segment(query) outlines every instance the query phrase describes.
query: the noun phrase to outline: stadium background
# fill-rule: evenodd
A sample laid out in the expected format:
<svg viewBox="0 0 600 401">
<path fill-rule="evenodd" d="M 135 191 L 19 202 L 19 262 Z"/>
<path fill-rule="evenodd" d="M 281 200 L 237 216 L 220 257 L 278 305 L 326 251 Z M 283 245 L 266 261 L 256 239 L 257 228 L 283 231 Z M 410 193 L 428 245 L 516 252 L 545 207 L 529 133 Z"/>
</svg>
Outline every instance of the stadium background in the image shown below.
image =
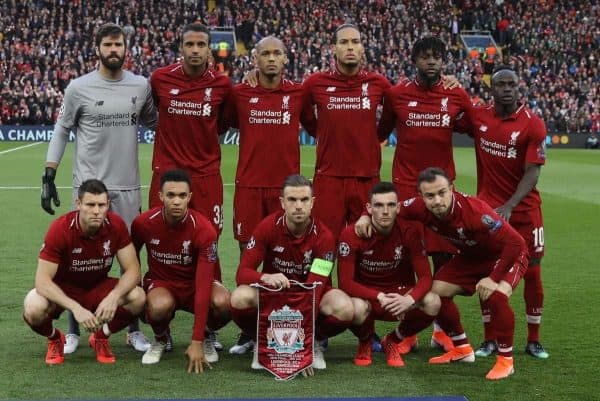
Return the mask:
<svg viewBox="0 0 600 401">
<path fill-rule="evenodd" d="M 290 53 L 289 76 L 299 80 L 312 71 L 331 66 L 331 30 L 342 22 L 354 22 L 362 29 L 368 69 L 381 72 L 394 82 L 403 75 L 414 75 L 408 53 L 415 39 L 429 33 L 442 37 L 452 49 L 445 71 L 457 76 L 476 102 L 489 101 L 484 57 L 471 58 L 452 29 L 489 30 L 505 60 L 521 72 L 521 90 L 525 102 L 542 117 L 560 145 L 563 137 L 581 139 L 599 130 L 598 65 L 600 35 L 597 23 L 600 12 L 596 1 L 343 1 L 331 2 L 309 1 L 127 1 L 7 1 L 0 4 L 0 131 L 10 140 L 10 128 L 30 133 L 29 125 L 51 131 L 67 82 L 94 69 L 97 62 L 91 45 L 94 28 L 105 22 L 120 22 L 128 33 L 130 55 L 126 68 L 148 76 L 155 68 L 173 62 L 177 56 L 178 29 L 197 18 L 212 27 L 230 26 L 236 34 L 238 52 L 223 64 L 236 82 L 250 66 L 249 50 L 260 37 L 273 33 L 284 39 Z M 547 298 L 542 334 L 552 357 L 546 362 L 526 357 L 520 348 L 524 338 L 523 308 L 519 290 L 513 300 L 517 315 L 517 375 L 501 383 L 487 383 L 482 379 L 489 362 L 435 369 L 425 364 L 432 352 L 425 345 L 419 352 L 406 358 L 408 367 L 400 371 L 388 368 L 380 357 L 371 369 L 357 370 L 349 361 L 356 344 L 349 333 L 334 339 L 327 357 L 329 368 L 310 381 L 276 384 L 266 374 L 249 372 L 249 359 L 224 355 L 214 369 L 201 377 L 188 376 L 183 370 L 183 354 L 191 319 L 185 314 L 178 315 L 174 329 L 177 351 L 155 367 L 142 368 L 138 354 L 126 348 L 118 334 L 112 341 L 118 360 L 116 367 L 97 367 L 89 350 L 83 348 L 58 369 L 43 366 L 44 343 L 20 321 L 23 296 L 32 284 L 39 242 L 52 218 L 39 208 L 39 179 L 46 149 L 44 144 L 0 143 L 0 218 L 5 228 L 0 240 L 0 350 L 0 399 L 263 397 L 286 396 L 395 396 L 437 394 L 465 394 L 472 400 L 507 400 L 597 400 L 595 385 L 598 364 L 594 340 L 600 323 L 595 312 L 598 282 L 594 267 L 600 256 L 597 245 L 600 196 L 600 153 L 571 150 L 551 150 L 539 184 L 543 194 L 548 248 L 543 267 Z M 222 169 L 225 183 L 226 224 L 221 244 L 226 283 L 231 287 L 238 254 L 230 232 L 232 185 L 238 148 L 224 144 Z M 474 162 L 471 148 L 456 149 L 458 186 L 468 192 L 474 192 Z M 462 301 L 466 326 L 474 343 L 481 338 L 477 304 L 470 298 Z M 69 146 L 58 178 L 63 204 L 59 212 L 66 212 L 65 200 L 69 199 L 71 150 Z M 151 145 L 140 145 L 140 159 L 143 183 L 149 182 Z M 310 177 L 314 164 L 314 147 L 302 148 L 302 171 Z M 382 178 L 388 179 L 393 149 L 385 148 Z M 235 341 L 235 329 L 229 325 L 220 335 L 226 346 Z M 40 141 L 22 135 L 11 139 Z M 426 345 L 428 333 L 422 334 L 421 343 Z"/>
</svg>

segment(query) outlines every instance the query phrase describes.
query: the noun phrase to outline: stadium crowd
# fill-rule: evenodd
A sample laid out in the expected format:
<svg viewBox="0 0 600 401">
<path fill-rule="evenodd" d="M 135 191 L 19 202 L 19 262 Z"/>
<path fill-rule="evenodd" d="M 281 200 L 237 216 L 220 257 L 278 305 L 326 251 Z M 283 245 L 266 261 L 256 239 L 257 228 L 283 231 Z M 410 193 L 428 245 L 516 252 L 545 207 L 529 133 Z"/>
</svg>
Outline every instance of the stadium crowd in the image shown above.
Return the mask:
<svg viewBox="0 0 600 401">
<path fill-rule="evenodd" d="M 362 31 L 369 69 L 383 74 L 394 84 L 400 77 L 415 75 L 409 52 L 415 40 L 425 34 L 435 34 L 451 45 L 445 72 L 457 76 L 475 102 L 488 102 L 492 98 L 484 81 L 483 59 L 468 57 L 458 38 L 460 30 L 489 30 L 503 51 L 503 62 L 511 63 L 521 76 L 521 92 L 530 107 L 544 119 L 549 131 L 600 132 L 599 68 L 598 55 L 600 32 L 595 23 L 600 16 L 598 3 L 551 0 L 527 1 L 422 1 L 412 0 L 388 2 L 376 0 L 323 2 L 314 0 L 299 2 L 291 0 L 217 1 L 214 10 L 208 11 L 207 2 L 183 0 L 164 2 L 148 0 L 128 1 L 111 0 L 101 3 L 57 0 L 51 1 L 4 1 L 0 9 L 0 60 L 0 124 L 53 124 L 56 120 L 65 88 L 71 80 L 96 68 L 97 60 L 91 35 L 96 27 L 107 22 L 122 24 L 128 36 L 129 55 L 125 67 L 133 72 L 147 76 L 158 67 L 170 64 L 178 57 L 177 41 L 178 31 L 184 23 L 199 19 L 210 27 L 223 26 L 235 27 L 237 38 L 249 49 L 262 37 L 272 34 L 283 38 L 289 53 L 288 76 L 300 81 L 310 73 L 332 66 L 331 34 L 336 26 L 345 22 L 355 22 Z M 241 55 L 233 58 L 230 76 L 236 83 L 251 66 L 250 56 Z"/>
</svg>

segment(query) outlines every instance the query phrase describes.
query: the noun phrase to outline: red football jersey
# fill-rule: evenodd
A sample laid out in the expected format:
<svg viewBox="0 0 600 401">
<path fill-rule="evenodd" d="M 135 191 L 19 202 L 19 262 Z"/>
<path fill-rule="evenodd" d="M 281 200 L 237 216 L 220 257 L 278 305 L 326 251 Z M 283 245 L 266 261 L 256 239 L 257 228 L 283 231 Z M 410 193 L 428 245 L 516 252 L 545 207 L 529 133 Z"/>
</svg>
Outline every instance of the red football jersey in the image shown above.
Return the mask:
<svg viewBox="0 0 600 401">
<path fill-rule="evenodd" d="M 404 287 L 413 288 L 410 294 L 417 302 L 431 289 L 432 281 L 431 271 L 424 247 L 422 225 L 404 220 L 398 218 L 391 233 L 385 237 L 375 231 L 371 238 L 365 239 L 360 238 L 355 234 L 353 225 L 347 227 L 343 230 L 339 240 L 338 251 L 338 280 L 340 288 L 350 295 L 375 302 L 380 289 L 394 287 Z M 419 280 L 415 282 L 415 274 Z"/>
<path fill-rule="evenodd" d="M 474 137 L 477 162 L 478 191 L 478 197 L 484 200 L 494 208 L 501 206 L 514 194 L 524 174 L 526 163 L 543 165 L 545 161 L 546 131 L 544 122 L 530 110 L 524 106 L 520 106 L 512 115 L 503 119 L 496 115 L 494 106 L 475 109 L 471 115 L 471 132 Z M 513 210 L 513 212 L 524 211 L 539 207 L 542 203 L 538 190 L 534 187 Z"/>
<path fill-rule="evenodd" d="M 378 129 L 380 136 L 385 137 L 395 128 L 396 129 L 397 143 L 393 160 L 392 175 L 393 182 L 400 186 L 414 187 L 414 193 L 400 193 L 401 198 L 417 196 L 416 184 L 418 175 L 425 168 L 435 166 L 442 168 L 446 171 L 452 181 L 455 177 L 455 168 L 453 158 L 452 135 L 455 124 L 471 106 L 468 95 L 462 88 L 444 89 L 441 82 L 430 88 L 425 87 L 415 80 L 407 80 L 387 90 L 385 94 L 383 113 Z"/>
<path fill-rule="evenodd" d="M 379 74 L 362 70 L 354 76 L 347 76 L 336 70 L 313 74 L 303 83 L 309 95 L 312 103 L 316 105 L 317 117 L 317 127 L 316 132 L 317 146 L 316 173 L 330 176 L 345 177 L 379 177 L 381 162 L 380 140 L 377 135 L 376 110 L 382 102 L 384 91 L 391 86 L 386 78 Z"/>
<path fill-rule="evenodd" d="M 201 76 L 192 78 L 185 74 L 181 62 L 155 70 L 150 80 L 155 103 L 159 111 L 152 164 L 153 171 L 164 171 L 175 168 L 182 168 L 193 176 L 207 176 L 219 173 L 221 157 L 218 134 L 220 118 L 222 120 L 222 106 L 232 90 L 229 78 L 209 68 Z"/>
<path fill-rule="evenodd" d="M 282 273 L 289 279 L 305 282 L 314 259 L 318 258 L 330 261 L 334 261 L 335 251 L 335 241 L 332 233 L 320 222 L 313 219 L 306 231 L 304 236 L 297 238 L 290 233 L 285 222 L 284 211 L 271 214 L 265 218 L 256 228 L 242 255 L 236 278 L 238 284 L 248 284 L 260 282 L 262 273 L 272 274 L 277 273 Z M 262 262 L 262 272 L 256 271 Z"/>
<path fill-rule="evenodd" d="M 53 280 L 57 285 L 66 284 L 76 287 L 88 289 L 92 288 L 100 281 L 107 277 L 117 251 L 125 247 L 131 242 L 126 224 L 117 214 L 109 211 L 98 233 L 92 238 L 87 237 L 80 227 L 78 211 L 72 211 L 56 219 L 50 226 L 39 254 L 39 258 L 54 263 L 58 263 L 58 270 Z"/>
<path fill-rule="evenodd" d="M 527 265 L 526 260 L 528 253 L 525 241 L 515 230 L 484 201 L 458 192 L 453 192 L 453 200 L 450 212 L 443 221 L 426 209 L 425 204 L 422 198 L 412 198 L 403 202 L 400 213 L 401 218 L 419 221 L 429 228 L 448 240 L 460 250 L 460 254 L 465 257 L 486 260 L 497 260 L 496 264 L 490 277 L 495 281 L 499 281 L 518 259 L 524 259 L 523 265 Z"/>
<path fill-rule="evenodd" d="M 217 235 L 210 222 L 197 211 L 190 209 L 182 220 L 175 225 L 171 226 L 165 220 L 162 207 L 157 207 L 143 213 L 136 218 L 132 224 L 132 238 L 138 254 L 142 247 L 146 246 L 148 269 L 145 278 L 149 278 L 180 283 L 187 283 L 195 288 L 194 311 L 195 318 L 192 339 L 199 341 L 203 340 L 210 302 L 211 286 L 213 281 L 215 265 L 217 258 Z"/>
<path fill-rule="evenodd" d="M 253 88 L 246 84 L 236 85 L 233 90 L 233 101 L 226 104 L 226 120 L 231 126 L 238 127 L 240 131 L 239 156 L 236 175 L 236 185 L 247 187 L 261 187 L 280 188 L 286 177 L 292 174 L 298 174 L 300 169 L 299 131 L 301 122 L 309 132 L 314 131 L 315 118 L 311 108 L 307 106 L 307 99 L 300 84 L 284 79 L 278 88 L 272 90 L 257 86 Z"/>
</svg>

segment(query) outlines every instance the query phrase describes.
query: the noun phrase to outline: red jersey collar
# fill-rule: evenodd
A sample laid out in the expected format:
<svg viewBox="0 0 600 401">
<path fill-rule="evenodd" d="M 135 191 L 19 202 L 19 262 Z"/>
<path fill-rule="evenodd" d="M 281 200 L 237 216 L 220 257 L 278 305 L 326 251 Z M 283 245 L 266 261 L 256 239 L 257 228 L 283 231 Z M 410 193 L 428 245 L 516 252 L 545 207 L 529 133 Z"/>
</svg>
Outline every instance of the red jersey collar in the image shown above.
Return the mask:
<svg viewBox="0 0 600 401">
<path fill-rule="evenodd" d="M 524 109 L 525 109 L 525 105 L 524 104 L 520 104 L 515 111 L 508 116 L 504 117 L 499 117 L 497 113 L 494 105 L 492 105 L 494 115 L 502 120 L 516 120 Z"/>
<path fill-rule="evenodd" d="M 333 74 L 337 79 L 347 81 L 355 80 L 365 75 L 366 73 L 365 69 L 361 67 L 358 72 L 354 75 L 351 76 L 347 75 L 340 71 L 340 70 L 337 63 L 337 61 L 333 70 L 332 69 Z"/>
<path fill-rule="evenodd" d="M 431 90 L 440 86 L 441 84 L 442 86 L 442 80 L 441 78 L 430 88 L 420 83 L 417 77 L 416 76 L 413 80 L 414 84 L 418 87 L 424 90 Z"/>
</svg>

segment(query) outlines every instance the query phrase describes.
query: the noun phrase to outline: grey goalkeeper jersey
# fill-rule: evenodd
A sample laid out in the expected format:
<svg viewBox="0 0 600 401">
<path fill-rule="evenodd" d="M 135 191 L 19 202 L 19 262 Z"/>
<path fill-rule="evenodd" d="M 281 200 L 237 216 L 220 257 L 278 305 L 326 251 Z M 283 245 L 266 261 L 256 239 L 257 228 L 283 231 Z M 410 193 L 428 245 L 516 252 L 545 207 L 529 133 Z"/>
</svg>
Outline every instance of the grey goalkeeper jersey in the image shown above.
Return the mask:
<svg viewBox="0 0 600 401">
<path fill-rule="evenodd" d="M 61 162 L 70 129 L 74 130 L 76 137 L 73 164 L 73 186 L 78 188 L 85 179 L 97 178 L 103 181 L 109 190 L 128 190 L 140 188 L 137 133 L 139 124 L 154 128 L 156 121 L 156 112 L 148 79 L 124 70 L 120 80 L 107 80 L 96 70 L 72 81 L 66 89 L 63 103 L 56 123 L 54 135 L 49 145 L 47 162 Z"/>
</svg>

